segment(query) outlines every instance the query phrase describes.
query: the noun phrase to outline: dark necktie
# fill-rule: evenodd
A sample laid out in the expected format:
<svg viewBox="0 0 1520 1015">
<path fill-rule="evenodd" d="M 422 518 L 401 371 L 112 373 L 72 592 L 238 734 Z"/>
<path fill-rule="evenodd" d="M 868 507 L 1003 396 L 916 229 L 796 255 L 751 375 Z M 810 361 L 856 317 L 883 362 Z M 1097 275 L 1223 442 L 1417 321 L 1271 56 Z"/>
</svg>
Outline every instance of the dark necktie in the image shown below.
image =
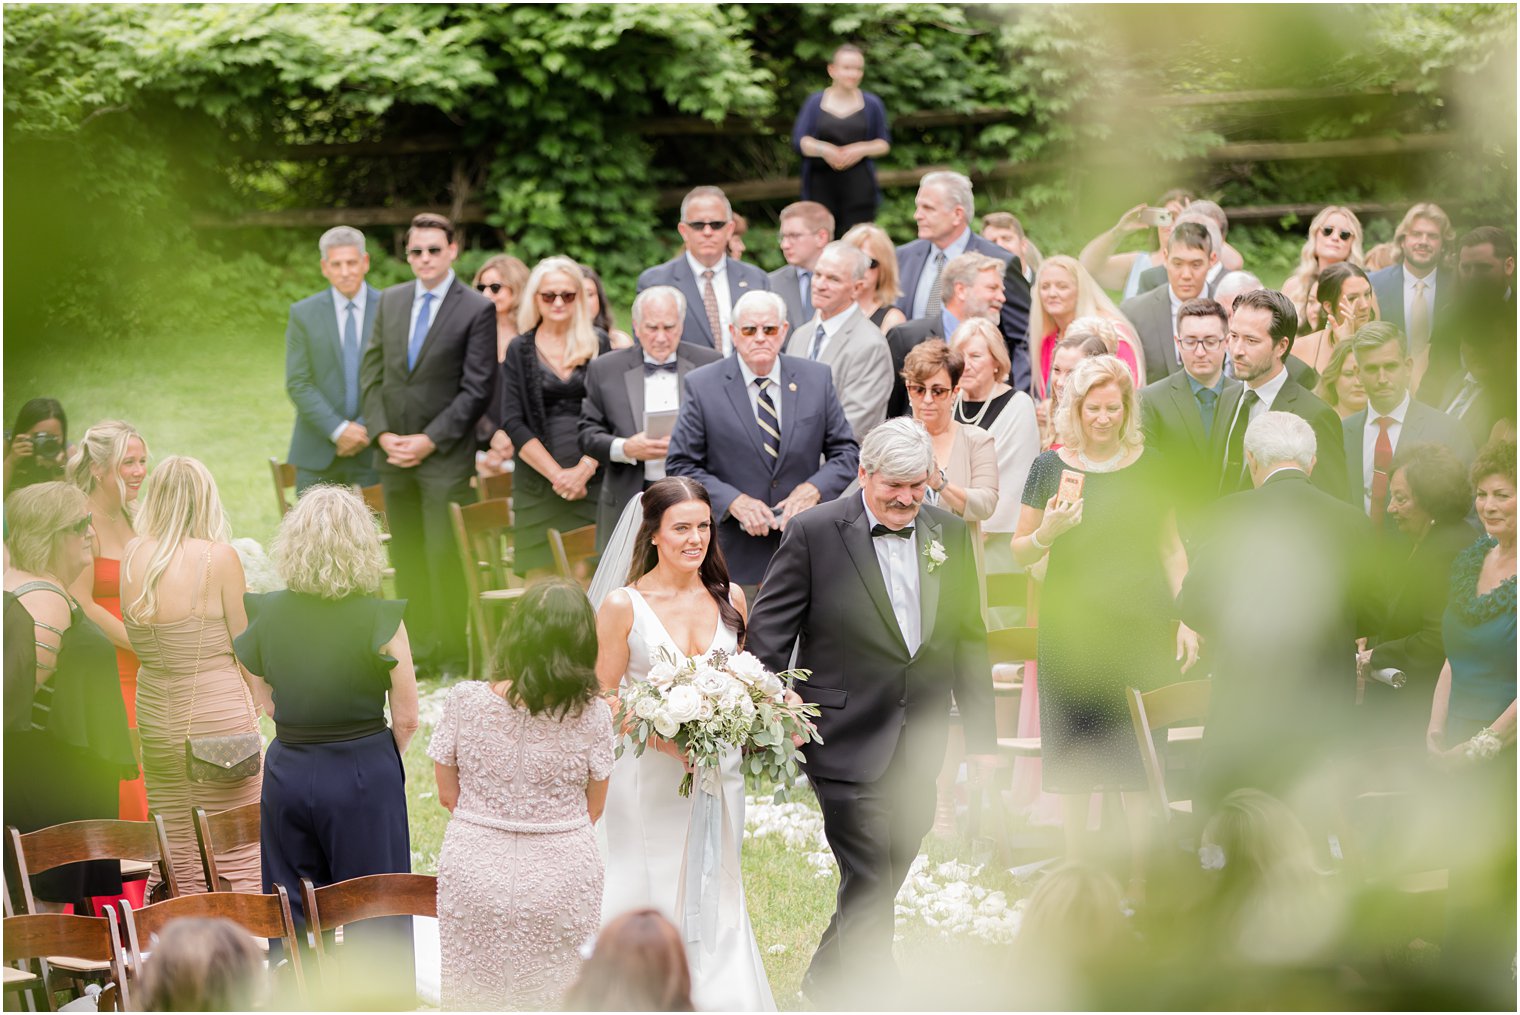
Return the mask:
<svg viewBox="0 0 1520 1015">
<path fill-rule="evenodd" d="M 1199 405 L 1204 433 L 1206 441 L 1210 436 L 1218 396 L 1218 392 L 1211 389 L 1199 389 L 1196 395 Z"/>
<path fill-rule="evenodd" d="M 811 271 L 804 269 L 798 269 L 797 273 L 802 307 L 806 308 L 811 306 L 810 299 L 811 277 Z"/>
<path fill-rule="evenodd" d="M 1250 422 L 1251 408 L 1261 400 L 1254 390 L 1247 389 L 1241 400 L 1235 419 L 1228 436 L 1224 471 L 1222 477 L 1221 488 L 1224 493 L 1234 492 L 1245 488 L 1247 484 L 1241 483 L 1244 469 L 1244 456 L 1243 445 L 1245 432 Z"/>
<path fill-rule="evenodd" d="M 1370 516 L 1375 525 L 1381 526 L 1388 496 L 1388 491 L 1393 454 L 1389 429 L 1395 418 L 1386 415 L 1377 417 L 1375 422 L 1379 429 L 1374 448 L 1372 480 L 1370 498 Z"/>
<path fill-rule="evenodd" d="M 822 345 L 826 339 L 826 331 L 824 326 L 821 322 L 816 330 L 808 358 L 816 361 L 820 354 Z"/>
<path fill-rule="evenodd" d="M 933 280 L 926 302 L 924 312 L 921 316 L 925 318 L 938 319 L 943 308 L 942 281 L 942 274 L 946 261 L 946 253 L 936 247 L 930 269 L 933 273 Z"/>
<path fill-rule="evenodd" d="M 350 300 L 347 304 L 343 336 L 343 360 L 345 387 L 345 398 L 344 409 L 345 417 L 350 420 L 355 419 L 359 411 L 359 370 L 360 352 L 356 318 L 356 304 Z"/>
<path fill-rule="evenodd" d="M 676 373 L 678 366 L 677 361 L 673 358 L 668 361 L 663 363 L 655 363 L 648 360 L 644 360 L 644 372 L 646 376 L 653 375 L 662 372 Z"/>
<path fill-rule="evenodd" d="M 779 459 L 779 419 L 775 405 L 769 393 L 772 382 L 769 377 L 756 377 L 753 383 L 758 387 L 758 403 L 757 422 L 762 432 L 762 445 L 765 451 L 773 462 Z"/>
<path fill-rule="evenodd" d="M 909 525 L 901 529 L 891 529 L 883 524 L 874 524 L 871 530 L 871 534 L 872 538 L 878 538 L 884 536 L 895 536 L 904 539 L 911 538 L 915 526 Z"/>
</svg>

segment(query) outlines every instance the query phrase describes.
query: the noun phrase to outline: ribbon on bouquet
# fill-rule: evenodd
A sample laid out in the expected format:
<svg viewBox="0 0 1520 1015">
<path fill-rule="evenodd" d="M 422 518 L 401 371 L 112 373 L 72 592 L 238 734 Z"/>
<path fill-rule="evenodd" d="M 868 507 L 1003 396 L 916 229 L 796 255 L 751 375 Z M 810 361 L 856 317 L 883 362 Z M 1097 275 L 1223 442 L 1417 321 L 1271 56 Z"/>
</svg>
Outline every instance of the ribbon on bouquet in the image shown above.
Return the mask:
<svg viewBox="0 0 1520 1015">
<path fill-rule="evenodd" d="M 683 937 L 686 942 L 693 981 L 697 980 L 706 959 L 715 955 L 720 945 L 720 927 L 739 927 L 742 902 L 742 876 L 739 867 L 740 850 L 735 840 L 719 766 L 708 766 L 697 769 L 685 855 L 683 859 L 678 902 Z"/>
</svg>

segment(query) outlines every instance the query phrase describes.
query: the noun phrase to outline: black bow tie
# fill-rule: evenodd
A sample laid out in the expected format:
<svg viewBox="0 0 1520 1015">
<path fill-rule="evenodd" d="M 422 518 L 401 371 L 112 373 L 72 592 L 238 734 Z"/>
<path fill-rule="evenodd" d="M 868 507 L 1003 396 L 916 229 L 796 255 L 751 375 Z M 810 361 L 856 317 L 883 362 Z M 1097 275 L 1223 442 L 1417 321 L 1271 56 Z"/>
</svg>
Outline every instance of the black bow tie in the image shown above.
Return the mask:
<svg viewBox="0 0 1520 1015">
<path fill-rule="evenodd" d="M 646 359 L 643 363 L 644 368 L 644 372 L 646 376 L 662 372 L 676 372 L 679 367 L 675 358 L 671 358 L 670 360 L 664 363 L 655 363 Z"/>
<path fill-rule="evenodd" d="M 905 539 L 911 538 L 914 530 L 914 526 L 909 525 L 901 529 L 891 529 L 884 525 L 878 523 L 871 528 L 871 537 L 876 538 L 883 536 L 894 536 Z"/>
</svg>

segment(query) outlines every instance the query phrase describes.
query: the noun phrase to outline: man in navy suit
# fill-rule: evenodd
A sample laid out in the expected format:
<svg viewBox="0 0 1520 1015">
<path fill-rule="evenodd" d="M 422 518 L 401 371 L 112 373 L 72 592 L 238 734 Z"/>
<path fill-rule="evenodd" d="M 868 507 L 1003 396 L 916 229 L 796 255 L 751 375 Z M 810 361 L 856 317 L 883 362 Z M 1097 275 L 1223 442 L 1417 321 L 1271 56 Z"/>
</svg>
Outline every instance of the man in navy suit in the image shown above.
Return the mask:
<svg viewBox="0 0 1520 1015">
<path fill-rule="evenodd" d="M 735 305 L 731 337 L 737 355 L 690 372 L 666 460 L 667 475 L 694 477 L 709 491 L 718 525 L 718 538 L 733 579 L 751 590 L 760 583 L 788 522 L 799 513 L 819 503 L 837 498 L 856 475 L 859 446 L 847 422 L 827 364 L 778 354 L 788 331 L 783 298 L 771 292 L 750 292 Z"/>
<path fill-rule="evenodd" d="M 1449 272 L 1439 269 L 1446 245 L 1454 238 L 1449 218 L 1439 206 L 1432 203 L 1419 203 L 1410 208 L 1396 229 L 1394 243 L 1399 249 L 1399 262 L 1371 274 L 1369 278 L 1378 302 L 1379 320 L 1388 323 L 1407 336 L 1410 355 L 1422 365 L 1435 353 L 1435 345 L 1442 341 L 1440 325 L 1454 293 L 1454 281 Z"/>
<path fill-rule="evenodd" d="M 320 270 L 331 286 L 292 305 L 286 332 L 286 390 L 297 411 L 287 460 L 297 468 L 297 495 L 316 482 L 370 486 L 379 481 L 361 406 L 360 359 L 373 329 L 379 293 L 364 282 L 370 264 L 363 234 L 353 227 L 339 226 L 326 231 L 319 240 Z"/>
<path fill-rule="evenodd" d="M 658 285 L 671 285 L 686 297 L 687 309 L 683 331 L 684 341 L 708 346 L 726 354 L 726 339 L 736 303 L 746 292 L 770 290 L 769 279 L 763 270 L 727 256 L 728 244 L 734 230 L 732 207 L 721 189 L 702 185 L 690 191 L 682 201 L 678 229 L 685 245 L 682 253 L 672 260 L 643 271 L 637 281 L 637 292 Z"/>
<path fill-rule="evenodd" d="M 903 294 L 895 304 L 912 322 L 926 317 L 938 319 L 943 308 L 942 271 L 948 260 L 968 251 L 996 257 L 1005 265 L 1005 299 L 998 319 L 1008 350 L 1012 368 L 1009 383 L 1017 390 L 1029 391 L 1032 378 L 1028 345 L 1028 324 L 1030 305 L 1030 285 L 1023 275 L 1022 266 L 1010 252 L 974 233 L 969 226 L 975 210 L 970 179 L 958 173 L 941 171 L 924 175 L 914 204 L 919 239 L 896 248 Z"/>
</svg>

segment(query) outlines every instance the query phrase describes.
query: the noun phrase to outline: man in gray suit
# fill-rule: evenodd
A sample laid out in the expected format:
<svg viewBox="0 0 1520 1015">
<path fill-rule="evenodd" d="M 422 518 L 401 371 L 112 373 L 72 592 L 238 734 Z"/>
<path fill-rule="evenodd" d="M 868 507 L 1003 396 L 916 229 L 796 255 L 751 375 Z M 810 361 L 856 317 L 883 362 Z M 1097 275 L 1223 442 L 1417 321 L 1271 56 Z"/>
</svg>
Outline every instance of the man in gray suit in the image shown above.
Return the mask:
<svg viewBox="0 0 1520 1015">
<path fill-rule="evenodd" d="M 835 222 L 832 214 L 823 204 L 813 201 L 798 201 L 787 206 L 780 212 L 778 242 L 787 261 L 786 265 L 769 274 L 770 289 L 783 297 L 787 306 L 787 318 L 794 331 L 812 315 L 811 289 L 813 270 L 824 248 L 833 238 Z"/>
<path fill-rule="evenodd" d="M 1125 300 L 1120 309 L 1139 335 L 1144 352 L 1146 377 L 1152 382 L 1182 369 L 1173 339 L 1174 324 L 1182 304 L 1203 295 L 1209 273 L 1217 262 L 1218 256 L 1209 232 L 1205 226 L 1196 222 L 1179 222 L 1172 230 L 1167 244 L 1165 262 L 1168 284 Z"/>
<path fill-rule="evenodd" d="M 784 300 L 772 292 L 750 292 L 735 307 L 731 336 L 737 355 L 695 370 L 687 377 L 680 412 L 667 454 L 667 474 L 701 481 L 711 497 L 719 542 L 734 580 L 752 589 L 759 584 L 791 518 L 818 503 L 836 499 L 855 476 L 860 448 L 846 420 L 826 365 L 779 354 L 786 329 Z"/>
<path fill-rule="evenodd" d="M 885 338 L 860 310 L 855 300 L 869 264 L 869 256 L 862 250 L 839 241 L 828 244 L 816 261 L 811 296 L 814 313 L 801 325 L 795 327 L 785 349 L 786 354 L 822 362 L 831 368 L 834 383 L 849 425 L 859 440 L 885 419 L 893 376 L 892 358 Z"/>
<path fill-rule="evenodd" d="M 659 285 L 639 293 L 632 304 L 632 321 L 638 345 L 596 357 L 588 365 L 579 427 L 580 449 L 606 467 L 601 487 L 597 521 L 598 548 L 604 547 L 628 502 L 651 482 L 664 477 L 670 430 L 668 425 L 649 433 L 651 414 L 665 415 L 678 409 L 682 384 L 691 369 L 722 359 L 713 349 L 680 341 L 687 303 L 678 289 Z"/>
<path fill-rule="evenodd" d="M 320 270 L 331 286 L 291 305 L 286 335 L 286 390 L 297 411 L 287 459 L 297 470 L 297 494 L 318 482 L 366 486 L 379 482 L 361 405 L 360 364 L 363 350 L 372 332 L 380 293 L 364 281 L 370 264 L 363 234 L 353 227 L 339 226 L 326 231 L 319 240 Z"/>
<path fill-rule="evenodd" d="M 685 245 L 682 253 L 671 260 L 643 271 L 637 281 L 637 292 L 658 285 L 670 285 L 682 292 L 688 306 L 682 332 L 686 341 L 711 347 L 726 355 L 726 338 L 732 318 L 732 309 L 743 295 L 752 291 L 769 291 L 769 279 L 761 269 L 727 256 L 728 245 L 734 230 L 732 207 L 720 187 L 700 186 L 690 191 L 682 201 L 678 229 Z"/>
<path fill-rule="evenodd" d="M 1414 363 L 1406 336 L 1394 325 L 1384 320 L 1367 324 L 1353 336 L 1353 350 L 1368 399 L 1367 407 L 1342 421 L 1350 500 L 1381 526 L 1384 521 L 1395 458 L 1400 448 L 1426 441 L 1442 444 L 1468 465 L 1476 457 L 1473 444 L 1462 424 L 1439 410 L 1412 400 L 1409 388 Z"/>
</svg>

